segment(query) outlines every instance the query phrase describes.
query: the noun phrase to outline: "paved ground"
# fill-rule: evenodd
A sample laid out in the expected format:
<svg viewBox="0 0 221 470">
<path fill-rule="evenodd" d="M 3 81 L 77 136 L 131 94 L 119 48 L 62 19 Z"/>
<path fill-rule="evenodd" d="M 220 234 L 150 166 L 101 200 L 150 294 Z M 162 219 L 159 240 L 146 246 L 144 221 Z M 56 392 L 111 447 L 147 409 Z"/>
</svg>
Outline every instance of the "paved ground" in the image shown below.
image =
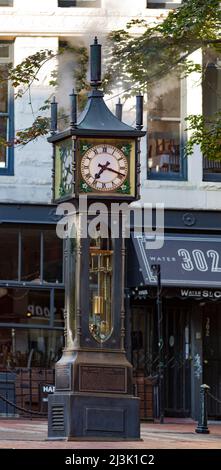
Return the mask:
<svg viewBox="0 0 221 470">
<path fill-rule="evenodd" d="M 190 420 L 176 422 L 169 420 L 164 424 L 152 423 L 142 423 L 141 428 L 141 441 L 117 441 L 112 442 L 90 441 L 74 441 L 70 442 L 64 441 L 47 441 L 47 422 L 42 420 L 0 419 L 0 448 L 3 449 L 221 449 L 221 422 L 211 423 L 207 423 L 211 434 L 199 434 L 195 433 L 196 423 Z"/>
</svg>

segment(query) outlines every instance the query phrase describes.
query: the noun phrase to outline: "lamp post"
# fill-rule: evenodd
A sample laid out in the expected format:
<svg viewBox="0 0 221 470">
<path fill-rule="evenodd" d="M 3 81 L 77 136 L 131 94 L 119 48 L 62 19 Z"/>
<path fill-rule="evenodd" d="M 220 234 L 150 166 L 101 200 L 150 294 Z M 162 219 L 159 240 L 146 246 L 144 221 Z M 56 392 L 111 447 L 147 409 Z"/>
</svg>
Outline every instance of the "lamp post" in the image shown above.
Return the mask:
<svg viewBox="0 0 221 470">
<path fill-rule="evenodd" d="M 158 339 L 159 371 L 159 403 L 160 419 L 160 423 L 163 424 L 164 422 L 164 354 L 163 331 L 163 316 L 162 307 L 161 284 L 161 267 L 158 263 L 151 266 L 151 267 L 154 274 L 157 278 L 157 301 L 156 299 L 157 307 L 157 315 L 158 335 Z"/>
</svg>

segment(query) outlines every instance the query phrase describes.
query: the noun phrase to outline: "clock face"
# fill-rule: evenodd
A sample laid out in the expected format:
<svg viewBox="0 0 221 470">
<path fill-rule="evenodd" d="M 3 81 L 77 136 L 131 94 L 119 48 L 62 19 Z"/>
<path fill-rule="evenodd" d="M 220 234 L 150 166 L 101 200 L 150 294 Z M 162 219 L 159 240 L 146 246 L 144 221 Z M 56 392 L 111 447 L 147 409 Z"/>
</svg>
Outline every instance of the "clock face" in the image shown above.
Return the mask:
<svg viewBox="0 0 221 470">
<path fill-rule="evenodd" d="M 84 180 L 90 187 L 98 191 L 114 191 L 121 187 L 128 175 L 128 162 L 123 152 L 115 146 L 108 144 L 99 144 L 88 149 L 81 161 L 81 173 Z"/>
</svg>

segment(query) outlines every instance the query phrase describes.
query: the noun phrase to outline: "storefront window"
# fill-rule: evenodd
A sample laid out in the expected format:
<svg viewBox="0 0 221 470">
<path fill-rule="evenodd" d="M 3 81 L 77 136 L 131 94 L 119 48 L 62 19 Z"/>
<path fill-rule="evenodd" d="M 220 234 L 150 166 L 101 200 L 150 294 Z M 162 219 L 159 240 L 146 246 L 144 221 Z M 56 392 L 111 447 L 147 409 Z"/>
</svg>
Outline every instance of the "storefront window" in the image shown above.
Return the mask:
<svg viewBox="0 0 221 470">
<path fill-rule="evenodd" d="M 0 323 L 17 323 L 38 324 L 40 323 L 45 325 L 49 324 L 50 316 L 50 291 L 40 290 L 32 290 L 19 288 L 15 289 L 6 287 L 0 287 Z"/>
<path fill-rule="evenodd" d="M 16 229 L 0 228 L 0 281 L 14 281 L 21 282 L 23 285 L 31 282 L 37 284 L 49 283 L 58 284 L 63 282 L 63 241 L 57 237 L 55 230 L 25 229 L 20 230 Z"/>
<path fill-rule="evenodd" d="M 5 280 L 14 280 L 14 281 L 18 280 L 18 233 L 7 229 L 5 230 L 0 230 L 0 279 Z"/>
<path fill-rule="evenodd" d="M 108 241 L 105 244 L 103 239 L 98 239 L 90 248 L 90 269 L 89 273 L 90 285 L 90 306 L 89 329 L 91 334 L 97 342 L 105 342 L 110 336 L 113 328 L 112 319 L 112 272 L 113 268 L 112 264 L 113 252 L 110 248 Z"/>
<path fill-rule="evenodd" d="M 62 256 L 63 258 L 62 242 L 57 236 L 55 231 L 44 231 L 44 257 L 43 276 L 44 282 L 61 283 L 62 281 Z"/>
<path fill-rule="evenodd" d="M 63 342 L 63 332 L 61 331 L 37 329 L 32 329 L 0 328 L 0 369 L 20 367 L 41 367 L 48 368 L 53 367 L 62 354 Z"/>
<path fill-rule="evenodd" d="M 174 74 L 155 85 L 153 89 L 149 94 L 148 99 L 148 123 L 147 127 L 148 131 L 148 167 L 149 177 L 155 178 L 159 177 L 174 178 L 181 176 L 181 88 L 181 83 L 179 77 Z"/>
<path fill-rule="evenodd" d="M 56 290 L 54 296 L 54 326 L 59 327 L 63 327 L 64 323 L 64 291 Z"/>
<path fill-rule="evenodd" d="M 22 250 L 21 257 L 22 263 L 21 276 L 21 280 L 29 282 L 33 281 L 37 283 L 40 282 L 40 261 L 41 239 L 41 233 L 37 230 L 27 230 L 22 233 Z"/>
</svg>

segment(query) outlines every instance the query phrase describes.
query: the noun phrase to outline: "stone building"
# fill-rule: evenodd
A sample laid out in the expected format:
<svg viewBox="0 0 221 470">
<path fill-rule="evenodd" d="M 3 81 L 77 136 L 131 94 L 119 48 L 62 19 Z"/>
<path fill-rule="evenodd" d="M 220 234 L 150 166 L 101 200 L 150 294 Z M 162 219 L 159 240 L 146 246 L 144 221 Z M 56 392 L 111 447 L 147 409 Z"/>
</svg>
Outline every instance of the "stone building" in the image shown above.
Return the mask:
<svg viewBox="0 0 221 470">
<path fill-rule="evenodd" d="M 165 357 L 165 414 L 172 416 L 198 416 L 199 385 L 203 382 L 209 383 L 214 395 L 220 396 L 221 370 L 221 351 L 219 337 L 221 308 L 220 213 L 221 164 L 212 162 L 204 158 L 197 147 L 188 159 L 184 156 L 183 146 L 187 138 L 185 117 L 190 114 L 204 113 L 210 115 L 220 108 L 220 90 L 221 84 L 220 57 L 212 55 L 204 57 L 199 49 L 192 57 L 198 64 L 204 60 L 208 64 L 205 79 L 202 85 L 196 72 L 181 81 L 175 76 L 169 77 L 157 85 L 152 95 L 148 97 L 145 112 L 145 124 L 147 139 L 143 138 L 141 160 L 141 201 L 135 205 L 164 203 L 165 209 L 165 242 L 161 250 L 143 250 L 142 243 L 133 239 L 128 248 L 133 254 L 133 263 L 128 263 L 128 316 L 131 320 L 132 330 L 130 334 L 128 325 L 127 350 L 138 376 L 157 376 L 156 280 L 150 272 L 151 262 L 161 264 L 164 324 L 163 333 Z M 9 368 L 32 368 L 44 376 L 43 381 L 50 382 L 52 378 L 47 378 L 46 372 L 58 358 L 63 345 L 63 299 L 64 283 L 62 265 L 62 244 L 55 234 L 56 208 L 51 203 L 51 146 L 44 137 L 24 146 L 0 147 L 0 339 L 0 366 L 2 373 Z M 4 70 L 8 63 L 19 64 L 25 57 L 46 48 L 56 52 L 64 41 L 89 45 L 95 34 L 103 41 L 107 32 L 124 27 L 129 20 L 135 17 L 152 21 L 167 9 L 179 7 L 180 1 L 132 0 L 47 0 L 35 2 L 24 0 L 0 0 L 0 70 Z M 12 87 L 0 87 L 0 134 L 12 140 L 17 131 L 29 127 L 38 113 L 43 101 L 51 95 L 50 76 L 56 65 L 56 58 L 45 63 L 31 87 L 31 96 L 28 91 L 21 98 L 15 99 Z M 126 103 L 122 120 L 130 124 L 134 121 L 134 109 Z M 73 83 L 68 79 L 59 93 L 59 100 L 70 93 Z M 221 416 L 221 407 L 210 401 L 209 414 L 215 418 Z M 108 105 L 114 112 L 116 99 L 108 97 Z"/>
</svg>

